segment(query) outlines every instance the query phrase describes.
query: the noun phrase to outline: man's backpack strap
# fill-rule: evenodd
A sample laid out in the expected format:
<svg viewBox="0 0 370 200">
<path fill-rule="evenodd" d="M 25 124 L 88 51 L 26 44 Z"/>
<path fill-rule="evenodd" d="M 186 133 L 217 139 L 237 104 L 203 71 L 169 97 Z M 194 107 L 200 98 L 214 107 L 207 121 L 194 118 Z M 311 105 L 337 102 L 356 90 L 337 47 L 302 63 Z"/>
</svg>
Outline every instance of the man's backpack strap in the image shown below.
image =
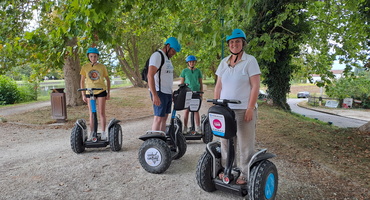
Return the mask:
<svg viewBox="0 0 370 200">
<path fill-rule="evenodd" d="M 161 64 L 157 71 L 158 73 L 159 71 L 158 75 L 159 81 L 159 91 L 161 91 L 161 69 L 164 64 L 165 60 L 163 53 L 161 51 L 157 51 L 160 53 L 161 57 Z"/>
</svg>

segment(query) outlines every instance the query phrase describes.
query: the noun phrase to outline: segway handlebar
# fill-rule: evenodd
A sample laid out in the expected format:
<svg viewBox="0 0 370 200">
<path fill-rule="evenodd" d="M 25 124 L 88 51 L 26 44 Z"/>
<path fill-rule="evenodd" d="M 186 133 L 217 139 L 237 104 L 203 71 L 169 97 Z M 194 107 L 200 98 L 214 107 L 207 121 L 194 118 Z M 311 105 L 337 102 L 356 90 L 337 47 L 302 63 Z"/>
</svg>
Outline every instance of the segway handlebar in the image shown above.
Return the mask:
<svg viewBox="0 0 370 200">
<path fill-rule="evenodd" d="M 188 86 L 188 84 L 184 83 L 180 84 L 177 86 L 180 87 Z"/>
<path fill-rule="evenodd" d="M 236 104 L 241 104 L 241 101 L 240 100 L 230 99 L 207 99 L 207 102 L 212 102 L 212 103 L 217 105 L 221 105 L 229 103 Z"/>
<path fill-rule="evenodd" d="M 204 92 L 198 91 L 192 91 L 193 94 L 204 94 Z"/>
<path fill-rule="evenodd" d="M 82 89 L 78 89 L 78 91 L 84 91 L 97 90 L 103 90 L 103 88 L 80 88 Z"/>
</svg>

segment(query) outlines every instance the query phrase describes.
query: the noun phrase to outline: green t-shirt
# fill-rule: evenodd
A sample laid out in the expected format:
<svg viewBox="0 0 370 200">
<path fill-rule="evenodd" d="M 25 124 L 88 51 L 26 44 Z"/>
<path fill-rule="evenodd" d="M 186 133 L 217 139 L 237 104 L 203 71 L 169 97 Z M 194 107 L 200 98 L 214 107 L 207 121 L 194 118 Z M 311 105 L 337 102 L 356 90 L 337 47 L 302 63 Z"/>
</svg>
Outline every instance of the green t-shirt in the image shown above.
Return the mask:
<svg viewBox="0 0 370 200">
<path fill-rule="evenodd" d="M 197 68 L 193 69 L 195 70 L 188 69 L 190 68 L 185 68 L 181 73 L 180 77 L 185 79 L 184 83 L 188 84 L 189 88 L 193 91 L 200 91 L 200 86 L 199 79 L 202 78 L 202 74 L 200 70 Z"/>
</svg>

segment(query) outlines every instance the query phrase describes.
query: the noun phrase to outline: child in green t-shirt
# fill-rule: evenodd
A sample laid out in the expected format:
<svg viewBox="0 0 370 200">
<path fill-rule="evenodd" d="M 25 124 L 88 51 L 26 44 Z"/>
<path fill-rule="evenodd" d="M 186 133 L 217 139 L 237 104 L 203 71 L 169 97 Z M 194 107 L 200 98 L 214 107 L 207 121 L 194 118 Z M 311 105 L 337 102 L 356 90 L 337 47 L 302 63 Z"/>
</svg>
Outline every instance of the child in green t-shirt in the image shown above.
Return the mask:
<svg viewBox="0 0 370 200">
<path fill-rule="evenodd" d="M 186 59 L 187 64 L 187 68 L 183 69 L 181 73 L 180 78 L 181 84 L 185 83 L 189 85 L 188 86 L 192 91 L 203 92 L 202 76 L 202 72 L 197 68 L 195 68 L 195 67 L 197 60 L 195 56 L 191 55 L 189 55 Z M 199 112 L 195 112 L 194 115 L 195 123 L 196 127 L 196 131 L 200 133 L 201 132 L 200 121 L 200 117 Z M 185 110 L 184 119 L 184 128 L 183 133 L 187 133 L 188 131 L 188 127 L 187 129 L 189 110 L 187 109 Z"/>
</svg>

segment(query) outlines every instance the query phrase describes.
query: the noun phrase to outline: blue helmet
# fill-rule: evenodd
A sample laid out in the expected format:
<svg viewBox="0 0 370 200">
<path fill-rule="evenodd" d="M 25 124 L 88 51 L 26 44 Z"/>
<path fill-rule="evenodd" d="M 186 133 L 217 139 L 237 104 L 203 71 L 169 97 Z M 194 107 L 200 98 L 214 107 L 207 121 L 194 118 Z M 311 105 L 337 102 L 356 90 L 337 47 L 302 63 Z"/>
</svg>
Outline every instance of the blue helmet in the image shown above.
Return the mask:
<svg viewBox="0 0 370 200">
<path fill-rule="evenodd" d="M 177 39 L 175 37 L 171 37 L 167 39 L 165 43 L 165 45 L 169 44 L 171 48 L 175 49 L 176 52 L 180 52 L 181 50 L 181 46 Z"/>
<path fill-rule="evenodd" d="M 239 38 L 244 38 L 246 41 L 246 36 L 244 32 L 240 29 L 235 29 L 232 31 L 232 35 L 228 35 L 226 38 L 226 42 L 227 42 L 232 39 Z"/>
<path fill-rule="evenodd" d="M 190 55 L 186 58 L 186 62 L 193 61 L 197 61 L 196 57 L 192 55 Z"/>
<path fill-rule="evenodd" d="M 98 49 L 96 48 L 90 47 L 87 52 L 87 56 L 89 53 L 95 53 L 99 55 L 100 55 Z"/>
</svg>

